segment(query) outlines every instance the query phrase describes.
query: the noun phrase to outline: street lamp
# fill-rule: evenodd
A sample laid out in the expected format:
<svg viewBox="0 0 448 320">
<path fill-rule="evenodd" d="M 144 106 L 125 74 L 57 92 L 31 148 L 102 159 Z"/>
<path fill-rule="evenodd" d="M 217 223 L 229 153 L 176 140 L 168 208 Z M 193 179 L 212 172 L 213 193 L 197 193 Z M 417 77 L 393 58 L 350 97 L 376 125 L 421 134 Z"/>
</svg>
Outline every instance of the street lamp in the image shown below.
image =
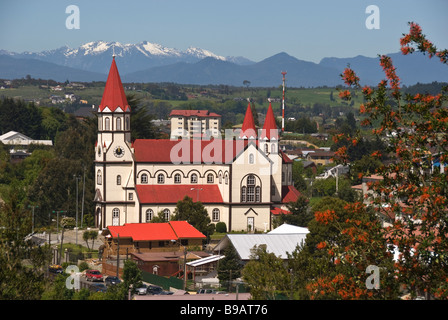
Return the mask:
<svg viewBox="0 0 448 320">
<path fill-rule="evenodd" d="M 28 208 L 32 208 L 32 233 L 34 233 L 34 209 L 40 207 L 36 205 L 31 206 L 29 205 L 28 204 Z"/>
<path fill-rule="evenodd" d="M 186 263 L 187 255 L 187 248 L 188 247 L 184 246 L 184 259 L 183 263 L 184 279 L 183 288 L 184 292 L 186 290 L 187 274 L 187 267 Z M 170 241 L 174 243 L 178 242 L 180 246 L 182 244 L 178 241 L 180 240 L 174 240 L 174 239 Z"/>
<path fill-rule="evenodd" d="M 120 262 L 119 257 L 119 233 L 116 233 L 117 235 L 117 266 L 116 275 L 118 279 L 119 277 L 119 260 Z M 108 230 L 110 233 L 114 233 L 116 232 L 114 232 L 108 228 Z"/>
<path fill-rule="evenodd" d="M 78 244 L 78 187 L 79 181 L 81 177 L 74 174 L 73 176 L 76 181 L 76 231 L 75 236 L 76 234 L 76 244 Z"/>
<path fill-rule="evenodd" d="M 192 190 L 197 190 L 197 198 L 196 202 L 199 202 L 199 191 L 204 189 L 202 188 L 195 188 L 193 187 L 189 190 L 194 191 Z"/>
<path fill-rule="evenodd" d="M 67 211 L 52 211 L 52 213 L 56 213 L 57 215 L 57 239 L 59 242 L 59 213 L 63 213 Z"/>
</svg>

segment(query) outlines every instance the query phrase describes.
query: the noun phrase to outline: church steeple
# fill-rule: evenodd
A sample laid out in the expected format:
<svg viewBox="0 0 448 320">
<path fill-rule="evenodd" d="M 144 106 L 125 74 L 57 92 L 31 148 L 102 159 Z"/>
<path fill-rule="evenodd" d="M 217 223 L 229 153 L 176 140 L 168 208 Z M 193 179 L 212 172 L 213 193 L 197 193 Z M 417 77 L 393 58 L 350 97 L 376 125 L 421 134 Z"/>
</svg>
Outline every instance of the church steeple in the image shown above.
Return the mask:
<svg viewBox="0 0 448 320">
<path fill-rule="evenodd" d="M 278 132 L 276 123 L 271 103 L 271 101 L 269 101 L 269 106 L 267 112 L 260 139 L 265 140 L 278 140 Z"/>
<path fill-rule="evenodd" d="M 278 154 L 278 142 L 279 136 L 277 127 L 272 107 L 270 99 L 269 101 L 269 105 L 266 116 L 264 124 L 261 132 L 259 144 L 260 144 L 260 149 L 264 151 L 266 155 L 267 154 Z"/>
<path fill-rule="evenodd" d="M 241 139 L 256 139 L 257 137 L 257 133 L 253 116 L 251 106 L 249 101 L 245 116 L 239 137 Z"/>
<path fill-rule="evenodd" d="M 112 62 L 109 73 L 106 83 L 102 99 L 97 112 L 130 112 L 130 107 L 127 101 L 126 97 L 119 73 L 116 64 L 114 55 Z"/>
<path fill-rule="evenodd" d="M 123 87 L 114 56 L 113 57 L 111 65 L 105 87 L 100 105 L 99 105 L 97 113 L 98 117 L 98 140 L 102 145 L 104 141 L 108 142 L 119 140 L 131 143 L 130 118 L 131 108 L 127 101 L 126 95 Z"/>
</svg>

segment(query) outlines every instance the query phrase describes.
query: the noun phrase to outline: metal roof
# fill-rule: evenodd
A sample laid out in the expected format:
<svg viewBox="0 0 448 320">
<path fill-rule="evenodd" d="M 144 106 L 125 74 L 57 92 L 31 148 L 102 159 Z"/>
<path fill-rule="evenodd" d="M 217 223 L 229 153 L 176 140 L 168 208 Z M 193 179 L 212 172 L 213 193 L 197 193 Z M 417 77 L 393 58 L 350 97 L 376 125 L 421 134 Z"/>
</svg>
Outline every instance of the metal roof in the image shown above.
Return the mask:
<svg viewBox="0 0 448 320">
<path fill-rule="evenodd" d="M 241 259 L 242 260 L 250 260 L 252 254 L 251 250 L 256 246 L 262 245 L 266 245 L 266 251 L 269 253 L 273 253 L 282 259 L 288 259 L 288 253 L 290 254 L 300 245 L 305 242 L 306 237 L 306 233 L 297 233 L 295 234 L 227 234 L 226 237 L 221 240 L 215 248 L 215 252 L 223 250 L 227 247 L 228 243 L 231 242 Z"/>
<path fill-rule="evenodd" d="M 309 232 L 308 228 L 301 227 L 284 223 L 284 224 L 269 232 L 267 233 L 270 234 L 305 234 L 309 233 Z"/>
<path fill-rule="evenodd" d="M 220 255 L 213 255 L 208 257 L 207 257 L 193 261 L 187 263 L 188 266 L 196 267 L 201 265 L 217 261 L 225 257 L 226 256 Z"/>
</svg>

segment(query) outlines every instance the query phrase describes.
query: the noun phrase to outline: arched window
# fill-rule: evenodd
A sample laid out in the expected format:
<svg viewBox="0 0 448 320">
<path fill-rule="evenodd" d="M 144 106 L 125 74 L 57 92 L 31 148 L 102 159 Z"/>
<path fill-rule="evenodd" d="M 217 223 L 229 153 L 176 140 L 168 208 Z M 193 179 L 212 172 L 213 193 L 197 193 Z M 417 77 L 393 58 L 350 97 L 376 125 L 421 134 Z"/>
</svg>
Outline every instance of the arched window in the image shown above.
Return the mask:
<svg viewBox="0 0 448 320">
<path fill-rule="evenodd" d="M 141 177 L 141 183 L 143 184 L 147 184 L 148 182 L 148 175 L 146 174 L 142 174 Z"/>
<path fill-rule="evenodd" d="M 153 219 L 154 213 L 152 209 L 147 209 L 146 212 L 146 222 L 150 222 Z"/>
<path fill-rule="evenodd" d="M 214 182 L 214 178 L 213 173 L 212 175 L 211 173 L 207 175 L 207 183 L 212 183 Z"/>
<path fill-rule="evenodd" d="M 174 183 L 178 184 L 181 183 L 181 176 L 178 172 L 176 175 L 175 173 L 174 179 Z"/>
<path fill-rule="evenodd" d="M 163 212 L 164 216 L 164 220 L 166 221 L 169 221 L 170 219 L 170 211 L 167 207 L 166 210 L 165 208 Z"/>
<path fill-rule="evenodd" d="M 129 122 L 129 118 L 127 115 L 125 118 L 125 130 L 129 130 L 130 127 Z"/>
<path fill-rule="evenodd" d="M 259 184 L 259 180 L 257 183 L 257 180 L 253 174 L 249 174 L 246 179 L 242 181 L 241 190 L 241 202 L 261 202 L 261 187 Z"/>
<path fill-rule="evenodd" d="M 193 173 L 191 176 L 191 183 L 198 183 L 198 178 L 197 174 Z"/>
<path fill-rule="evenodd" d="M 121 175 L 117 175 L 116 180 L 117 185 L 121 185 Z"/>
<path fill-rule="evenodd" d="M 102 184 L 102 175 L 101 170 L 98 170 L 97 173 L 97 184 L 100 185 Z"/>
<path fill-rule="evenodd" d="M 223 174 L 219 173 L 219 184 L 222 184 L 222 175 Z"/>
<path fill-rule="evenodd" d="M 165 176 L 163 174 L 159 174 L 157 177 L 157 183 L 160 184 L 164 184 L 165 180 Z"/>
<path fill-rule="evenodd" d="M 249 164 L 254 164 L 254 154 L 249 154 Z"/>
<path fill-rule="evenodd" d="M 218 208 L 214 208 L 212 212 L 212 221 L 216 222 L 220 220 L 220 210 Z"/>
<path fill-rule="evenodd" d="M 110 119 L 111 118 L 107 117 L 105 119 L 105 130 L 110 130 Z"/>
<path fill-rule="evenodd" d="M 264 146 L 264 152 L 267 153 L 268 153 L 268 146 L 267 142 Z"/>
<path fill-rule="evenodd" d="M 228 182 L 228 175 L 226 172 L 225 177 L 225 183 L 227 186 Z"/>
<path fill-rule="evenodd" d="M 116 121 L 116 130 L 121 130 L 121 118 L 117 118 Z"/>
<path fill-rule="evenodd" d="M 100 117 L 98 117 L 98 128 L 101 132 L 103 126 L 102 125 L 102 118 Z"/>
<path fill-rule="evenodd" d="M 271 145 L 271 153 L 275 153 L 273 154 L 277 153 L 276 146 L 276 144 L 274 143 L 272 144 Z"/>
<path fill-rule="evenodd" d="M 119 224 L 119 220 L 120 210 L 118 208 L 114 208 L 112 211 L 112 225 L 114 226 L 118 226 Z"/>
</svg>

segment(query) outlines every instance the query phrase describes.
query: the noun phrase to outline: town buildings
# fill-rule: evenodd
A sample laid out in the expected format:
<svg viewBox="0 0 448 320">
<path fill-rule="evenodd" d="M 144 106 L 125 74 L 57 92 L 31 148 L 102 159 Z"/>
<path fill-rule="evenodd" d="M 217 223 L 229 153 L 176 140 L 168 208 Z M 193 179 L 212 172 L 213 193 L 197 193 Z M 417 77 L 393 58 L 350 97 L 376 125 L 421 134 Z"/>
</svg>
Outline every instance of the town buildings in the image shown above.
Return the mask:
<svg viewBox="0 0 448 320">
<path fill-rule="evenodd" d="M 101 103 L 98 108 L 98 138 L 95 147 L 96 196 L 94 200 L 96 205 L 95 218 L 96 226 L 102 229 L 108 226 L 118 226 L 128 223 L 142 223 L 149 222 L 161 211 L 168 222 L 174 212 L 177 202 L 186 196 L 203 203 L 208 212 L 213 223 L 224 222 L 228 231 L 237 230 L 253 231 L 258 230 L 271 230 L 272 218 L 277 209 L 286 210 L 286 203 L 297 199 L 299 192 L 294 188 L 292 180 L 292 162 L 279 148 L 279 137 L 271 105 L 268 109 L 263 129 L 257 132 L 249 104 L 241 130 L 235 136 L 194 139 L 184 138 L 166 139 L 139 139 L 131 141 L 130 107 L 127 101 L 114 57 L 112 62 Z"/>
<path fill-rule="evenodd" d="M 183 138 L 221 137 L 221 116 L 215 113 L 210 112 L 206 110 L 172 110 L 169 116 L 171 123 L 171 133 L 170 135 L 171 139 Z"/>
</svg>

